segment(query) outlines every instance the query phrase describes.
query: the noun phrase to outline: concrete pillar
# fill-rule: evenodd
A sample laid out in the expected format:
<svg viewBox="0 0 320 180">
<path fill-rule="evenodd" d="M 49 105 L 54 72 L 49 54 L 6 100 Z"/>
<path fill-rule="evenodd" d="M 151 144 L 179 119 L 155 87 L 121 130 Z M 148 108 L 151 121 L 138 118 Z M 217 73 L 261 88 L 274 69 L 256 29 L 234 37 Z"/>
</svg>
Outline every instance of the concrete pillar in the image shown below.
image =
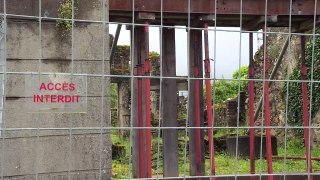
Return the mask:
<svg viewBox="0 0 320 180">
<path fill-rule="evenodd" d="M 167 79 L 163 78 L 161 84 L 162 82 L 162 90 L 161 103 L 162 101 L 161 115 L 163 123 L 163 127 L 177 127 L 177 86 L 176 79 Z M 178 130 L 174 129 L 163 129 L 163 156 L 164 164 L 163 162 L 164 177 L 176 177 L 179 175 L 178 166 Z M 176 67 L 175 44 L 175 29 L 171 28 L 163 28 L 163 41 L 162 54 L 164 54 L 162 61 L 162 75 L 165 77 L 176 77 Z"/>
<path fill-rule="evenodd" d="M 195 176 L 199 174 L 196 172 L 201 172 L 201 175 L 204 175 L 204 130 L 202 129 L 200 130 L 201 136 L 200 134 L 200 139 L 196 139 L 196 129 L 189 129 L 189 146 L 190 168 L 190 175 Z M 199 30 L 190 30 L 190 41 L 189 54 L 190 62 L 189 60 L 190 73 L 190 77 L 195 77 L 194 72 L 196 66 L 199 73 L 198 77 L 203 78 L 203 63 L 202 52 L 203 54 L 202 47 L 202 32 Z M 195 98 L 195 80 L 190 80 L 189 100 L 188 104 L 189 112 L 188 120 L 189 118 L 189 127 L 196 127 L 195 121 L 196 117 L 195 109 L 196 105 Z M 203 89 L 203 80 L 196 80 L 199 81 L 200 113 L 200 126 L 203 127 L 204 125 L 204 115 L 203 108 L 204 110 Z M 196 150 L 197 146 L 196 143 L 200 141 L 201 163 L 197 164 Z"/>
<path fill-rule="evenodd" d="M 110 127 L 110 82 L 108 78 L 87 76 L 87 114 L 53 113 L 33 114 L 27 112 L 25 102 L 25 84 L 29 82 L 24 74 L 7 74 L 6 85 L 5 118 L 6 128 L 23 128 L 17 131 L 5 131 L 5 141 L 0 140 L 1 152 L 4 151 L 3 168 L 4 179 L 36 179 L 36 172 L 39 179 L 47 180 L 54 179 L 68 179 L 69 174 L 72 179 L 111 179 L 111 145 L 110 130 L 101 131 L 97 130 L 72 130 L 71 140 L 69 134 L 70 130 L 56 130 L 56 128 L 63 128 Z M 67 33 L 63 36 L 63 30 L 56 27 L 56 21 L 43 20 L 41 26 L 42 33 L 39 32 L 39 19 L 19 19 L 7 19 L 7 47 L 6 72 L 37 72 L 70 73 L 72 68 L 74 73 L 85 74 L 110 74 L 108 49 L 109 39 L 108 24 L 104 26 L 100 23 L 85 23 L 77 22 L 74 28 L 73 51 L 71 47 L 71 36 Z M 86 1 L 80 0 L 78 10 L 78 19 L 108 20 L 108 5 L 101 0 Z M 40 6 L 38 1 L 22 1 L 14 0 L 7 4 L 12 14 L 31 15 L 39 16 L 38 10 L 32 8 Z M 46 14 L 50 17 L 57 17 L 57 10 L 61 3 L 57 1 L 43 1 L 42 8 L 43 13 L 47 10 Z M 29 128 L 47 128 L 52 130 L 25 130 Z M 41 41 L 42 56 L 40 57 L 39 49 Z M 41 69 L 39 69 L 39 58 L 41 58 Z M 73 61 L 70 60 L 73 53 Z"/>
</svg>

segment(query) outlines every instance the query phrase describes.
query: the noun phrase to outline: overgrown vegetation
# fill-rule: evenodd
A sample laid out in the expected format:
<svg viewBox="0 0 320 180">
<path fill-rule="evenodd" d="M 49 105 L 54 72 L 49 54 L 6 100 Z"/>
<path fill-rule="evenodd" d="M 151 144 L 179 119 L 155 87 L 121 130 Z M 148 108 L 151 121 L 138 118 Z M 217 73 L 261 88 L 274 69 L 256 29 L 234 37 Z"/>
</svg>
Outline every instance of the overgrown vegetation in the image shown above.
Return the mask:
<svg viewBox="0 0 320 180">
<path fill-rule="evenodd" d="M 239 82 L 240 82 L 240 91 L 244 91 L 247 85 L 247 81 L 245 81 L 241 80 L 242 79 L 248 79 L 248 66 L 242 66 L 239 70 L 235 71 L 232 76 L 234 80 L 230 81 L 226 80 L 220 80 L 216 81 L 215 85 L 212 85 L 212 91 L 213 93 L 215 87 L 215 97 L 214 95 L 215 104 L 218 104 L 223 102 L 227 100 L 228 99 L 234 98 L 238 96 L 239 86 Z M 240 76 L 240 80 L 240 81 L 236 81 L 238 80 Z"/>
<path fill-rule="evenodd" d="M 302 98 L 302 82 L 289 82 L 288 85 L 289 92 L 288 93 L 288 102 L 290 102 L 288 105 L 288 124 L 295 126 L 302 126 L 303 124 Z M 320 73 L 318 68 L 320 61 L 320 37 L 316 35 L 314 46 L 314 58 L 313 55 L 313 43 L 312 38 L 308 40 L 306 47 L 306 55 L 307 77 L 307 81 L 314 80 L 320 80 Z M 315 116 L 319 109 L 320 97 L 320 90 L 319 83 L 315 83 L 307 82 L 308 92 L 308 105 L 309 113 L 311 109 L 311 119 Z M 289 80 L 301 80 L 301 66 L 300 61 L 297 65 L 293 70 L 293 71 L 289 76 Z M 294 131 L 299 137 L 303 137 L 303 129 L 297 129 Z M 287 85 L 286 83 L 283 90 L 283 94 L 286 94 L 287 90 Z M 320 33 L 319 28 L 316 33 Z M 310 107 L 310 99 L 311 101 L 312 107 Z M 311 65 L 313 61 L 314 66 Z M 310 93 L 312 89 L 312 94 Z M 312 96 L 312 99 L 309 98 Z"/>
<path fill-rule="evenodd" d="M 235 174 L 237 171 L 237 174 L 250 174 L 250 162 L 249 157 L 245 158 L 237 158 L 228 154 L 224 152 L 216 152 L 215 155 L 216 171 L 216 175 L 220 175 Z M 305 172 L 305 160 L 301 160 L 287 159 L 286 162 L 282 159 L 273 159 L 273 169 L 274 173 L 292 172 L 297 173 L 301 173 Z M 293 139 L 289 141 L 288 140 L 286 149 L 282 146 L 283 147 L 278 148 L 278 152 L 279 156 L 284 156 L 286 150 L 286 155 L 287 156 L 305 156 L 304 146 L 303 142 Z M 117 174 L 115 178 L 128 178 L 128 175 L 132 176 L 128 170 L 129 166 L 129 160 L 128 155 L 118 160 L 113 160 L 113 171 Z M 184 147 L 186 141 L 183 137 L 179 137 L 179 173 L 182 177 L 186 171 L 187 176 L 190 172 L 189 155 L 186 156 L 186 164 L 184 158 Z M 163 172 L 162 157 L 162 152 L 160 152 L 159 157 L 159 166 L 157 166 L 158 156 L 157 152 L 158 148 L 158 138 L 154 137 L 152 141 L 152 160 L 152 164 L 153 174 L 159 173 L 160 176 Z M 264 158 L 260 158 L 255 161 L 256 167 L 256 173 L 267 173 L 267 162 Z M 205 171 L 207 175 L 210 174 L 210 160 L 208 156 L 206 156 L 206 162 Z M 314 172 L 320 171 L 320 161 L 313 161 L 313 168 Z M 316 157 L 320 157 L 320 149 L 315 149 L 317 150 L 312 150 L 312 156 Z M 126 141 L 120 141 L 118 138 L 117 142 L 121 142 L 125 146 L 128 151 L 131 145 Z M 162 141 L 163 140 L 159 139 L 160 144 L 160 151 L 162 146 Z"/>
<path fill-rule="evenodd" d="M 58 19 L 56 23 L 56 26 L 60 28 L 65 30 L 67 32 L 71 32 L 72 28 L 72 20 L 69 19 L 72 19 L 72 12 L 74 16 L 77 15 L 78 9 L 79 0 L 65 0 L 65 1 L 60 4 L 60 8 L 58 10 L 58 18 L 62 18 L 63 19 Z M 71 2 L 73 1 L 73 3 Z M 73 12 L 72 10 L 73 8 Z"/>
</svg>

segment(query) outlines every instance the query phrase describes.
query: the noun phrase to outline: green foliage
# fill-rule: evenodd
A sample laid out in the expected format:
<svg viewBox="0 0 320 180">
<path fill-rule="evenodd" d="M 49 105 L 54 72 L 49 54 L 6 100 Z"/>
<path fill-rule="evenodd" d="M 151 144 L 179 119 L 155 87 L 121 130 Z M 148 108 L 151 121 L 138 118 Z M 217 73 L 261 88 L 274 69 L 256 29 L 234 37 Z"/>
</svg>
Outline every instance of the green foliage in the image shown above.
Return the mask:
<svg viewBox="0 0 320 180">
<path fill-rule="evenodd" d="M 302 98 L 302 82 L 289 82 L 288 85 L 289 92 L 288 93 L 288 124 L 296 126 L 302 126 L 303 124 Z M 313 72 L 313 80 L 320 80 L 320 73 L 318 69 L 318 66 L 320 62 L 320 37 L 317 36 L 315 40 L 314 54 L 314 58 L 312 57 L 313 47 L 313 41 L 311 40 L 308 41 L 306 47 L 306 56 L 307 76 L 307 80 L 311 80 L 311 76 Z M 313 118 L 316 114 L 319 109 L 320 97 L 320 91 L 318 83 L 313 83 L 307 82 L 308 94 L 308 108 L 310 112 L 310 99 L 311 95 L 310 90 L 312 87 L 312 98 L 311 118 Z M 301 70 L 300 72 L 301 64 L 301 60 L 293 70 L 293 71 L 289 76 L 289 80 L 301 80 Z M 301 137 L 303 136 L 303 129 L 296 129 L 295 134 Z M 283 90 L 283 94 L 286 94 L 287 90 L 287 85 L 286 83 Z M 312 70 L 312 61 L 314 59 L 314 67 Z M 316 33 L 320 33 L 319 28 Z"/>
<path fill-rule="evenodd" d="M 221 103 L 226 100 L 232 98 L 234 98 L 238 96 L 239 85 L 239 81 L 231 81 L 223 80 L 220 80 L 216 81 L 215 85 L 216 86 L 212 86 L 212 91 L 214 91 L 213 87 L 214 88 L 215 87 L 215 98 L 214 96 L 215 103 Z M 236 79 L 246 79 L 248 78 L 248 66 L 242 66 L 241 68 L 233 73 L 233 78 Z M 240 81 L 240 91 L 244 91 L 246 86 L 247 86 L 247 81 Z"/>
<path fill-rule="evenodd" d="M 152 59 L 160 60 L 160 56 L 157 52 L 153 51 L 149 53 L 149 58 Z"/>
<path fill-rule="evenodd" d="M 60 7 L 58 10 L 58 18 L 64 18 L 62 19 L 57 20 L 56 25 L 56 26 L 65 30 L 68 32 L 71 32 L 72 28 L 72 21 L 70 20 L 63 20 L 66 19 L 72 19 L 72 0 L 65 0 L 65 2 L 61 3 Z M 74 2 L 73 6 L 74 10 L 74 17 L 77 13 L 78 9 L 77 7 L 79 3 L 79 0 L 73 0 Z"/>
<path fill-rule="evenodd" d="M 116 83 L 112 83 L 111 86 L 111 122 L 113 127 L 117 126 L 117 120 L 118 122 L 117 115 L 117 98 L 118 100 L 117 93 L 117 85 Z"/>
<path fill-rule="evenodd" d="M 235 79 L 239 79 L 240 76 L 240 79 L 248 79 L 248 77 L 249 67 L 247 66 L 242 66 L 242 67 L 234 72 L 232 76 L 234 80 Z M 247 81 L 240 81 L 240 90 L 243 91 L 244 91 L 244 90 L 247 85 Z"/>
<path fill-rule="evenodd" d="M 111 108 L 117 108 L 117 84 L 115 83 L 111 83 Z"/>
<path fill-rule="evenodd" d="M 215 94 L 214 99 L 215 103 L 221 103 L 227 100 L 227 99 L 236 97 L 238 94 L 238 85 L 235 81 L 219 80 L 217 80 L 215 86 Z M 214 89 L 211 90 L 214 91 Z"/>
<path fill-rule="evenodd" d="M 234 174 L 236 170 L 240 174 L 246 174 L 250 173 L 250 159 L 243 157 L 235 158 L 235 157 L 224 152 L 215 152 L 216 175 L 221 175 Z M 283 159 L 273 159 L 273 169 L 275 173 L 292 172 L 297 173 L 301 173 L 305 171 L 305 169 L 300 167 L 305 167 L 305 160 L 286 159 L 286 161 Z M 188 143 L 188 139 L 184 139 L 184 134 L 179 136 L 179 142 L 178 146 L 179 159 L 179 175 L 183 176 L 185 171 L 187 176 L 190 174 L 190 170 L 189 153 L 187 148 L 187 153 L 186 162 L 184 162 L 184 157 L 185 143 Z M 291 140 L 287 141 L 287 145 L 285 150 L 283 146 L 278 147 L 279 156 L 284 156 L 284 153 L 286 150 L 286 156 L 305 156 L 305 150 L 303 147 L 303 142 L 293 139 Z M 112 168 L 113 172 L 117 174 L 115 178 L 120 179 L 127 179 L 132 175 L 127 173 L 129 172 L 128 166 L 130 153 L 129 155 L 128 150 L 123 160 L 112 160 Z M 160 142 L 160 153 L 159 166 L 158 168 L 160 175 L 163 170 L 163 160 L 162 143 L 161 139 L 153 137 L 152 142 L 152 170 L 154 175 L 157 171 L 157 161 L 158 151 L 157 152 L 158 139 Z M 256 168 L 256 173 L 267 173 L 267 163 L 266 159 L 262 158 L 262 159 L 259 158 L 255 160 Z M 122 140 L 112 134 L 112 143 L 120 143 L 125 146 L 127 150 L 130 148 L 129 140 Z M 206 155 L 205 164 L 205 173 L 210 175 L 210 158 Z M 311 152 L 312 156 L 318 157 L 320 154 L 320 149 L 312 149 Z M 314 171 L 320 171 L 320 163 L 314 161 L 313 167 Z"/>
</svg>

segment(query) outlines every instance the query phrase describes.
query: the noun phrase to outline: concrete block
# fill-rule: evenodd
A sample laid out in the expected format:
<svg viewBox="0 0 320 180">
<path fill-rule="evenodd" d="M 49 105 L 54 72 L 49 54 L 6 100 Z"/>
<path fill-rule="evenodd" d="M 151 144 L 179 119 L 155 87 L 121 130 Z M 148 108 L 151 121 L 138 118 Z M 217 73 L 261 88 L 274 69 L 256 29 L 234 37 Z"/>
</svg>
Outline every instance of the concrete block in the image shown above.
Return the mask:
<svg viewBox="0 0 320 180">
<path fill-rule="evenodd" d="M 7 77 L 6 86 L 6 96 L 9 97 L 26 97 L 26 93 L 25 84 L 31 81 L 31 79 L 29 76 L 22 74 L 9 74 L 5 77 Z M 87 96 L 90 97 L 97 97 L 102 96 L 102 77 L 97 77 L 87 76 Z M 104 88 L 104 96 L 110 96 L 110 86 L 106 85 L 110 82 L 109 78 L 105 77 Z M 82 90 L 85 91 L 85 90 L 86 89 Z"/>
<path fill-rule="evenodd" d="M 38 169 L 38 173 L 42 174 L 47 173 L 52 173 L 67 172 L 69 168 L 69 159 L 71 162 L 71 171 L 92 170 L 99 170 L 100 166 L 100 155 L 101 153 L 103 158 L 111 158 L 111 150 L 102 145 L 110 142 L 107 135 L 103 135 L 102 144 L 101 143 L 101 138 L 100 134 L 92 134 L 90 135 L 82 135 L 72 136 L 71 143 L 71 157 L 69 156 L 70 152 L 69 145 L 70 147 L 70 141 L 69 136 L 56 136 L 40 137 L 38 142 L 36 138 L 21 138 L 5 139 L 5 159 L 4 176 L 16 176 L 36 173 L 36 164 L 39 163 Z M 102 159 L 102 168 L 107 172 L 111 170 L 111 167 L 107 167 L 107 159 Z M 104 147 L 102 151 L 100 151 L 100 147 Z"/>
<path fill-rule="evenodd" d="M 7 72 L 39 72 L 39 60 L 16 60 L 10 59 L 6 61 Z M 73 61 L 73 72 L 77 74 L 98 74 L 98 75 L 102 74 L 102 66 L 103 62 L 101 60 L 93 61 L 95 60 L 90 61 L 80 60 L 77 60 Z M 62 73 L 71 73 L 72 71 L 72 61 L 56 60 L 42 60 L 41 63 L 41 72 Z M 109 61 L 105 61 L 104 64 L 104 70 L 106 75 L 110 68 L 109 65 Z"/>
<path fill-rule="evenodd" d="M 103 5 L 102 0 L 93 0 L 89 1 L 85 0 L 79 0 L 79 3 L 77 9 L 79 10 L 76 12 L 75 19 L 90 20 L 98 21 L 103 19 Z M 24 15 L 31 16 L 39 16 L 39 0 L 7 0 L 6 3 L 7 13 L 12 14 Z M 54 18 L 58 17 L 58 10 L 62 1 L 56 0 L 41 0 L 41 16 L 46 17 L 54 17 Z M 0 12 L 3 13 L 3 4 L 4 0 L 0 0 Z M 108 18 L 107 16 L 108 12 L 106 14 L 106 19 Z"/>
<path fill-rule="evenodd" d="M 55 22 L 43 22 L 41 26 L 41 35 L 42 59 L 60 60 L 64 60 L 66 61 L 72 59 L 71 54 L 73 53 L 73 60 L 103 60 L 103 38 L 108 38 L 108 27 L 103 28 L 102 24 L 94 23 L 93 24 L 77 23 L 74 28 L 73 52 L 72 49 L 71 33 L 66 33 L 57 27 Z M 35 21 L 24 21 L 20 22 L 16 21 L 8 21 L 7 46 L 7 59 L 40 59 L 40 49 L 39 42 L 40 44 L 39 23 Z M 105 49 L 105 59 L 108 59 L 107 54 L 107 49 Z M 107 41 L 105 41 L 105 48 L 109 47 Z M 105 34 L 103 34 L 103 30 L 105 30 Z"/>
<path fill-rule="evenodd" d="M 58 128 L 81 127 L 101 127 L 101 120 L 103 121 L 102 126 L 106 127 L 110 125 L 110 123 L 108 120 L 110 116 L 109 105 L 109 98 L 104 98 L 104 105 L 102 109 L 102 97 L 95 97 L 93 98 L 88 98 L 87 103 L 87 113 L 80 114 L 76 113 L 40 113 L 42 114 L 34 113 L 28 113 L 24 104 L 24 98 L 8 99 L 7 98 L 5 110 L 6 114 L 6 127 L 9 128 Z M 104 116 L 102 120 L 102 112 Z"/>
<path fill-rule="evenodd" d="M 41 72 L 69 73 L 74 66 L 73 73 L 102 74 L 102 67 L 103 51 L 105 51 L 105 74 L 110 73 L 108 53 L 108 27 L 103 27 L 101 23 L 87 23 L 75 22 L 73 51 L 71 47 L 71 36 L 56 27 L 56 21 L 43 19 L 41 26 L 41 35 L 39 28 L 39 23 L 37 19 L 13 18 L 9 16 L 7 30 L 7 74 L 5 116 L 6 128 L 27 128 L 13 131 L 9 130 L 4 133 L 4 150 L 4 179 L 12 180 L 35 179 L 38 161 L 38 180 L 61 180 L 68 179 L 69 161 L 71 165 L 71 179 L 111 179 L 111 148 L 110 131 L 103 130 L 102 141 L 99 129 L 93 130 L 89 127 L 110 127 L 110 104 L 109 78 L 105 82 L 105 94 L 101 98 L 101 77 L 88 77 L 88 90 L 87 113 L 83 114 L 52 113 L 40 114 L 27 113 L 24 102 L 25 80 L 25 75 L 11 74 L 9 72 L 39 72 L 38 59 L 42 59 Z M 108 21 L 108 11 L 103 12 L 102 0 L 95 0 L 91 1 L 79 0 L 78 14 L 76 18 L 95 20 L 101 20 L 103 14 L 107 15 L 104 20 Z M 39 16 L 39 0 L 7 0 L 7 13 L 34 16 Z M 61 1 L 41 0 L 41 16 L 57 17 L 58 9 Z M 58 130 L 52 128 L 68 128 L 71 127 L 79 127 L 88 128 L 84 130 L 73 130 L 69 140 L 69 130 Z M 48 128 L 47 130 L 28 130 L 28 128 Z M 99 176 L 100 160 L 102 165 L 102 177 Z M 0 0 L 0 12 L 3 12 L 3 0 Z M 71 156 L 68 154 L 71 141 Z M 102 49 L 104 38 L 106 48 Z M 3 144 L 0 139 L 0 147 Z M 71 60 L 73 54 L 73 64 Z"/>
</svg>

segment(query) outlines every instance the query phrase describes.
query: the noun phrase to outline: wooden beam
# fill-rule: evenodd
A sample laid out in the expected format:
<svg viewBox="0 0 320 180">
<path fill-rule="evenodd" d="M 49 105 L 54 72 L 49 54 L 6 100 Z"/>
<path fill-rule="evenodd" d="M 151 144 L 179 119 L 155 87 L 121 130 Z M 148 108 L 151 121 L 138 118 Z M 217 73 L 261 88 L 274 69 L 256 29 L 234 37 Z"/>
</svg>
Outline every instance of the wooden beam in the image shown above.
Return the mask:
<svg viewBox="0 0 320 180">
<path fill-rule="evenodd" d="M 144 27 L 140 26 L 136 26 L 134 30 L 134 32 L 131 37 L 135 36 L 134 37 L 134 42 L 132 38 L 131 39 L 131 44 L 133 45 L 134 51 L 132 62 L 135 67 L 140 64 L 143 63 L 146 58 L 145 56 L 144 35 Z M 131 134 L 132 144 L 132 161 L 133 177 L 138 179 L 139 175 L 139 155 L 138 151 L 139 147 L 139 134 L 137 129 L 133 129 Z M 131 98 L 132 104 L 131 109 L 132 107 L 132 122 L 131 122 L 133 127 L 138 127 L 138 86 L 137 86 L 139 78 L 134 77 L 133 80 L 133 95 Z M 143 109 L 143 119 L 145 119 L 145 112 Z M 143 102 L 145 102 L 144 99 L 143 97 Z M 145 161 L 144 163 L 143 161 L 144 165 L 145 167 Z M 144 97 L 144 94 L 141 95 Z M 143 88 L 141 89 L 144 89 L 144 85 Z"/>
<path fill-rule="evenodd" d="M 161 83 L 162 83 L 162 87 L 161 102 L 162 102 L 161 115 L 163 122 L 163 127 L 177 127 L 178 123 L 177 122 L 177 86 L 176 79 L 163 79 Z M 164 165 L 163 169 L 164 177 L 179 177 L 178 162 L 178 130 L 174 129 L 163 129 L 163 155 Z M 175 29 L 169 28 L 163 28 L 163 32 L 162 37 L 163 37 L 162 52 L 165 56 L 163 56 L 162 63 L 162 75 L 165 77 L 176 77 L 176 68 L 175 45 Z"/>
<path fill-rule="evenodd" d="M 261 29 L 262 26 L 264 26 L 266 20 L 267 22 L 267 26 L 269 26 L 269 22 L 270 24 L 278 22 L 278 16 L 267 16 L 265 19 L 265 16 L 261 16 L 258 18 L 256 18 L 250 21 L 245 24 L 244 24 L 242 29 L 248 31 L 252 31 Z"/>
<path fill-rule="evenodd" d="M 266 8 L 267 8 L 267 15 L 279 15 L 286 16 L 293 15 L 308 16 L 306 15 L 313 16 L 314 14 L 315 4 L 314 0 L 297 0 L 291 4 L 293 6 L 290 13 L 290 1 L 286 0 L 268 0 L 268 5 L 267 7 L 265 1 L 253 0 L 228 0 L 222 1 L 215 3 L 216 0 L 196 0 L 190 1 L 190 10 L 189 9 L 189 4 L 187 0 L 134 0 L 135 6 L 133 10 L 132 3 L 133 5 L 133 0 L 109 0 L 109 7 L 111 16 L 114 11 L 118 12 L 120 11 L 132 13 L 132 11 L 139 12 L 152 12 L 159 13 L 161 10 L 164 13 L 175 13 L 186 14 L 190 11 L 190 13 L 193 14 L 201 14 L 199 15 L 216 13 L 218 15 L 232 15 L 239 16 L 240 12 L 244 15 L 264 16 L 266 13 Z M 320 7 L 319 2 L 317 5 L 316 14 L 320 14 Z M 16 5 L 21 1 L 15 0 Z"/>
<path fill-rule="evenodd" d="M 200 131 L 200 139 L 196 139 L 196 129 L 193 128 L 188 130 L 189 134 L 189 147 L 190 169 L 190 176 L 196 176 L 200 174 L 204 175 L 204 132 L 202 128 Z M 189 69 L 190 77 L 195 77 L 194 73 L 196 69 L 199 75 L 196 77 L 203 77 L 203 68 L 202 45 L 202 31 L 198 30 L 190 30 L 190 36 L 189 59 L 190 57 L 189 64 Z M 195 96 L 195 88 L 196 80 L 190 80 L 189 84 L 190 89 L 188 93 L 189 97 L 188 106 L 188 113 L 189 127 L 196 127 L 196 118 L 200 118 L 200 126 L 203 127 L 204 125 L 204 115 L 203 108 L 204 110 L 203 93 L 203 80 L 199 80 L 199 92 L 200 102 L 198 102 L 200 106 L 200 117 L 198 117 L 195 112 L 196 105 Z M 198 148 L 197 143 L 200 142 L 201 163 L 197 164 L 196 148 Z M 197 66 L 197 68 L 194 67 Z"/>
</svg>

